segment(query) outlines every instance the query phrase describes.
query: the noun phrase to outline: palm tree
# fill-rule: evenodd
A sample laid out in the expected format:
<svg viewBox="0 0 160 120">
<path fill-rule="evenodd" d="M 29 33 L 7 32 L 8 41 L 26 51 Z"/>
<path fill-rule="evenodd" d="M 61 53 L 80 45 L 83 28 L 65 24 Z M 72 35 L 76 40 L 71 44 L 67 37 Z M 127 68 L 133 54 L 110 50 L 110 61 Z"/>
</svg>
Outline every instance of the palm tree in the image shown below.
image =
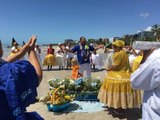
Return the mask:
<svg viewBox="0 0 160 120">
<path fill-rule="evenodd" d="M 158 24 L 154 24 L 156 25 L 153 25 L 151 30 L 153 31 L 155 40 L 158 42 L 160 42 L 160 26 Z"/>
<path fill-rule="evenodd" d="M 123 36 L 123 38 L 125 42 L 126 45 L 132 45 L 132 42 L 131 35 L 127 34 Z"/>
</svg>

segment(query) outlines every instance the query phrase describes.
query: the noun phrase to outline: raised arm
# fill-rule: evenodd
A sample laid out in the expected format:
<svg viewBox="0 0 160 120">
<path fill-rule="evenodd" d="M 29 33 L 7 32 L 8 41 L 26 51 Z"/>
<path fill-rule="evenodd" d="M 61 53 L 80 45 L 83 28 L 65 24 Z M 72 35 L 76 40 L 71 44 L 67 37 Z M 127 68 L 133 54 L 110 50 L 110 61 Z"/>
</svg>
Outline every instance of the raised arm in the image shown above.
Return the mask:
<svg viewBox="0 0 160 120">
<path fill-rule="evenodd" d="M 67 53 L 68 52 L 74 53 L 75 52 L 71 49 L 67 49 L 65 46 L 61 46 L 61 47 L 64 51 L 65 49 Z"/>
<path fill-rule="evenodd" d="M 41 66 L 40 65 L 39 61 L 35 52 L 34 49 L 37 37 L 36 36 L 32 36 L 30 40 L 31 42 L 29 46 L 28 54 L 28 58 L 30 62 L 34 67 L 38 76 L 39 80 L 39 85 L 41 83 L 43 75 Z"/>
<path fill-rule="evenodd" d="M 10 56 L 4 60 L 8 61 L 6 62 L 13 62 L 22 58 L 26 53 L 27 51 L 28 53 L 28 58 L 29 62 L 33 65 L 35 69 L 39 79 L 39 83 L 41 82 L 43 74 L 42 73 L 42 69 L 39 62 L 35 52 L 34 49 L 36 40 L 36 36 L 32 36 L 30 40 L 26 43 L 18 53 L 13 56 Z"/>
<path fill-rule="evenodd" d="M 8 62 L 13 62 L 20 59 L 25 55 L 28 50 L 29 46 L 31 42 L 31 38 L 22 48 L 19 52 L 12 56 L 8 56 L 5 60 Z"/>
<path fill-rule="evenodd" d="M 104 46 L 105 45 L 101 44 L 98 46 L 93 48 L 96 50 L 101 49 L 99 48 L 104 48 Z"/>
</svg>

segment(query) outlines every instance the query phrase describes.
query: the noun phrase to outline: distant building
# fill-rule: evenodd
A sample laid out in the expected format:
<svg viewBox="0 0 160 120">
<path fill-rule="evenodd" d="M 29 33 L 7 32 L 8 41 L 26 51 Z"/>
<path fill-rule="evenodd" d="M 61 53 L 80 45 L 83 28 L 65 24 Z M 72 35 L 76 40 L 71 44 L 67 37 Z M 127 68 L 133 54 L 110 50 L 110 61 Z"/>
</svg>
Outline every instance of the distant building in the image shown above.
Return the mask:
<svg viewBox="0 0 160 120">
<path fill-rule="evenodd" d="M 113 40 L 114 43 L 116 40 L 120 40 L 122 38 L 118 37 L 114 37 Z"/>
<path fill-rule="evenodd" d="M 152 31 L 142 31 L 138 33 L 138 35 L 140 39 L 141 40 L 145 40 L 147 38 L 153 38 L 154 34 Z"/>
<path fill-rule="evenodd" d="M 68 43 L 74 43 L 74 40 L 70 39 L 67 39 L 63 42 Z"/>
<path fill-rule="evenodd" d="M 110 40 L 108 38 L 104 38 L 103 40 L 106 44 L 110 43 Z"/>
</svg>

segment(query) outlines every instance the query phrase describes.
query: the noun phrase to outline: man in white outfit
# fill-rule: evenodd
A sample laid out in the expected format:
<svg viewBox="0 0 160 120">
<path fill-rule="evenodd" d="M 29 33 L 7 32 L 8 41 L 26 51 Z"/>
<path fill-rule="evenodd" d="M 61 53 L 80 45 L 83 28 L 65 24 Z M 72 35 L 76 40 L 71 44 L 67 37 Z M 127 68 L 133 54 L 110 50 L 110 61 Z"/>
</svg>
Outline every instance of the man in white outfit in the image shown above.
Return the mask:
<svg viewBox="0 0 160 120">
<path fill-rule="evenodd" d="M 157 50 L 151 49 L 144 51 L 144 54 L 141 65 L 140 66 L 131 76 L 131 83 L 133 88 L 135 89 L 139 89 L 144 90 L 143 100 L 142 109 L 142 120 L 160 120 L 160 49 L 155 49 Z"/>
</svg>

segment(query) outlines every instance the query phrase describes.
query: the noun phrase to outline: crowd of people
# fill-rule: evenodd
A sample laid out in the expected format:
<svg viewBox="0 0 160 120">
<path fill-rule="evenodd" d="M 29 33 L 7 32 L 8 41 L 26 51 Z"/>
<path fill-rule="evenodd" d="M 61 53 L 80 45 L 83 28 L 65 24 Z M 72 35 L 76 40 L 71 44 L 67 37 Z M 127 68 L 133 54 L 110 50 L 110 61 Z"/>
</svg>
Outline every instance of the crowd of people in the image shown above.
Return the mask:
<svg viewBox="0 0 160 120">
<path fill-rule="evenodd" d="M 72 45 L 71 47 L 71 43 L 65 43 L 67 44 L 61 43 L 58 44 L 58 48 L 55 50 L 52 45 L 53 44 L 49 44 L 49 46 L 47 50 L 47 53 L 44 59 L 43 64 L 44 66 L 48 66 L 47 69 L 47 70 L 51 70 L 52 68 L 52 66 L 59 66 L 59 70 L 64 69 L 69 69 L 73 68 L 72 60 L 77 60 L 79 70 L 78 71 L 78 75 L 79 77 L 84 75 L 84 71 L 86 71 L 86 76 L 89 77 L 91 76 L 91 69 L 93 64 L 93 70 L 100 69 L 104 66 L 103 61 L 100 55 L 96 52 L 99 48 L 103 48 L 103 45 L 100 45 L 94 48 L 94 46 L 92 45 L 87 45 L 86 43 L 86 39 L 85 37 L 81 37 L 79 42 L 80 43 L 74 46 Z"/>
<path fill-rule="evenodd" d="M 58 66 L 60 70 L 66 68 L 72 68 L 71 79 L 75 80 L 80 77 L 84 77 L 84 72 L 86 72 L 85 77 L 91 77 L 91 72 L 92 64 L 94 71 L 96 68 L 100 69 L 104 64 L 102 59 L 98 53 L 97 55 L 97 50 L 105 47 L 105 53 L 107 53 L 106 66 L 106 78 L 104 79 L 100 89 L 98 95 L 99 100 L 107 106 L 111 114 L 120 116 L 124 114 L 126 109 L 131 108 L 140 108 L 142 103 L 142 108 L 143 114 L 142 116 L 143 120 L 147 120 L 160 119 L 160 102 L 159 104 L 160 99 L 159 95 L 160 87 L 160 79 L 159 68 L 160 58 L 159 49 L 150 48 L 146 50 L 134 50 L 130 45 L 128 48 L 122 40 L 117 40 L 107 44 L 105 46 L 101 44 L 96 46 L 92 44 L 88 45 L 85 36 L 80 37 L 79 43 L 73 46 L 69 43 L 66 45 L 59 42 L 57 50 L 53 48 L 52 44 L 49 44 L 46 55 L 42 63 L 41 55 L 41 51 L 40 47 L 36 43 L 36 38 L 34 35 L 31 39 L 20 48 L 18 43 L 13 39 L 12 43 L 11 54 L 3 61 L 2 56 L 3 52 L 1 42 L 0 40 L 0 102 L 0 112 L 4 111 L 8 114 L 0 114 L 0 119 L 9 120 L 13 119 L 20 120 L 24 118 L 29 119 L 33 118 L 39 120 L 43 119 L 36 112 L 32 113 L 27 113 L 26 108 L 29 104 L 34 103 L 37 95 L 36 86 L 37 88 L 42 79 L 42 66 L 47 66 L 47 70 L 51 70 L 53 66 Z M 25 61 L 22 59 L 28 51 L 28 61 Z M 142 91 L 140 90 L 144 90 L 143 103 L 141 97 Z M 27 74 L 32 74 L 28 77 Z"/>
</svg>

